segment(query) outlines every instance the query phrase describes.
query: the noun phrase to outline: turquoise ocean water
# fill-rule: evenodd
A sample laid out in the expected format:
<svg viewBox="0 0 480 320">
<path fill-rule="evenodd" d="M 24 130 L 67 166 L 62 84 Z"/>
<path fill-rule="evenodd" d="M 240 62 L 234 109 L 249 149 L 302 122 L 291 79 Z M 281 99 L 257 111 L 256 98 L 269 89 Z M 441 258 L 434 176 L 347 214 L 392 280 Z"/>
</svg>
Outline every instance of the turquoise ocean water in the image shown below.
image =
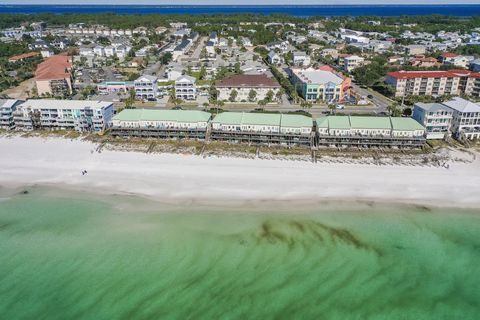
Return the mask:
<svg viewBox="0 0 480 320">
<path fill-rule="evenodd" d="M 272 203 L 235 208 L 226 208 L 219 206 L 168 205 L 130 197 L 113 196 L 103 197 L 49 189 L 31 188 L 28 193 L 2 197 L 0 201 L 0 313 L 2 319 L 450 319 L 480 319 L 480 210 L 438 209 L 410 206 L 326 203 L 308 207 Z"/>
</svg>

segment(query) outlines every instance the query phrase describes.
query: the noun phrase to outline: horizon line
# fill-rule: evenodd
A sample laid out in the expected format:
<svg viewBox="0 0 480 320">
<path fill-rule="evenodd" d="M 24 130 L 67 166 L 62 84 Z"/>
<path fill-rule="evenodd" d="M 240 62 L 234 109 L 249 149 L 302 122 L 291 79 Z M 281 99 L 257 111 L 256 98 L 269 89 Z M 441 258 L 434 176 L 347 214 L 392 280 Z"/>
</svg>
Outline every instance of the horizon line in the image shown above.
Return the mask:
<svg viewBox="0 0 480 320">
<path fill-rule="evenodd" d="M 326 4 L 300 4 L 296 5 L 284 4 L 252 4 L 248 5 L 224 4 L 220 5 L 208 4 L 180 4 L 176 5 L 164 4 L 95 4 L 55 4 L 51 3 L 41 4 L 30 4 L 24 3 L 22 4 L 0 4 L 0 7 L 9 7 L 32 6 L 45 6 L 68 7 L 74 7 L 95 6 L 108 7 L 131 6 L 154 7 L 351 7 L 355 6 L 362 7 L 360 6 L 379 7 L 399 7 L 426 6 L 430 7 L 437 6 L 480 6 L 480 3 L 448 3 L 428 4 L 424 3 L 412 4 L 403 4 L 399 3 L 395 4 Z"/>
</svg>

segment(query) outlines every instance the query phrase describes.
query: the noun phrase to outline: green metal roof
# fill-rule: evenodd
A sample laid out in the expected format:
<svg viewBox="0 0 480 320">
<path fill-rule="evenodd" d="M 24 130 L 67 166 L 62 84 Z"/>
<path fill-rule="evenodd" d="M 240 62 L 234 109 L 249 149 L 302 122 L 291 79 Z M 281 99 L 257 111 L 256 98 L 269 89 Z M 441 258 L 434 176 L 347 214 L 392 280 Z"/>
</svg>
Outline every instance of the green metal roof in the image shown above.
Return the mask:
<svg viewBox="0 0 480 320">
<path fill-rule="evenodd" d="M 389 117 L 384 117 L 364 116 L 350 116 L 350 121 L 352 130 L 353 129 L 391 129 L 391 125 Z"/>
<path fill-rule="evenodd" d="M 313 123 L 312 119 L 306 116 L 302 115 L 273 114 L 263 113 L 252 113 L 228 112 L 224 112 L 217 115 L 212 121 L 214 123 L 218 123 L 234 125 L 261 125 L 291 127 L 312 127 Z"/>
<path fill-rule="evenodd" d="M 320 117 L 322 118 L 317 118 L 316 121 L 317 127 L 322 128 L 327 128 L 329 127 L 329 123 L 328 118 L 330 117 Z"/>
<path fill-rule="evenodd" d="M 390 130 L 390 129 L 403 131 L 424 130 L 423 126 L 415 120 L 411 118 L 399 118 L 364 116 L 327 116 L 325 117 L 321 117 L 316 120 L 318 128 L 341 129 L 385 129 Z"/>
<path fill-rule="evenodd" d="M 113 120 L 126 121 L 164 121 L 187 122 L 208 122 L 211 116 L 211 114 L 207 112 L 192 110 L 161 110 L 139 109 L 126 109 L 114 116 Z"/>
<path fill-rule="evenodd" d="M 391 117 L 391 122 L 393 130 L 402 131 L 403 131 L 424 130 L 425 128 L 419 123 L 415 120 L 411 118 L 405 118 Z"/>
<path fill-rule="evenodd" d="M 220 123 L 230 125 L 241 125 L 242 121 L 243 113 L 237 112 L 222 112 L 214 117 L 212 121 L 212 123 Z"/>
<path fill-rule="evenodd" d="M 281 126 L 284 127 L 296 128 L 305 127 L 313 127 L 313 122 L 312 118 L 302 115 L 282 114 L 281 119 Z"/>
<path fill-rule="evenodd" d="M 280 126 L 281 124 L 281 115 L 279 114 L 254 113 L 244 113 L 243 116 L 242 120 L 242 124 L 247 125 L 261 125 L 276 126 Z"/>
<path fill-rule="evenodd" d="M 348 116 L 329 116 L 328 119 L 329 128 L 332 129 L 350 129 L 350 121 Z"/>
</svg>

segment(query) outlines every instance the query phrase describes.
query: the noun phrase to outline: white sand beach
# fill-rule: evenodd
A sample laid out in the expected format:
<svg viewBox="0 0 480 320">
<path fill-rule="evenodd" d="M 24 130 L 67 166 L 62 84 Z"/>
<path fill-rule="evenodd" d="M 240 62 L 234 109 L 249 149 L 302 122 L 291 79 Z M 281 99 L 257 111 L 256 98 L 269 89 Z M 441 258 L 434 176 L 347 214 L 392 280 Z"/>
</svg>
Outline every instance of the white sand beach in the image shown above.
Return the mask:
<svg viewBox="0 0 480 320">
<path fill-rule="evenodd" d="M 478 157 L 472 163 L 451 162 L 449 168 L 435 167 L 419 167 L 395 165 L 385 166 L 333 163 L 315 163 L 295 161 L 208 157 L 174 154 L 148 154 L 136 152 L 107 151 L 95 152 L 96 145 L 87 141 L 58 138 L 18 137 L 0 137 L 0 186 L 16 188 L 31 185 L 40 185 L 77 188 L 100 193 L 124 193 L 140 195 L 164 201 L 231 201 L 298 200 L 308 202 L 319 202 L 327 200 L 370 200 L 382 202 L 396 202 L 439 206 L 480 208 L 480 162 Z"/>
</svg>

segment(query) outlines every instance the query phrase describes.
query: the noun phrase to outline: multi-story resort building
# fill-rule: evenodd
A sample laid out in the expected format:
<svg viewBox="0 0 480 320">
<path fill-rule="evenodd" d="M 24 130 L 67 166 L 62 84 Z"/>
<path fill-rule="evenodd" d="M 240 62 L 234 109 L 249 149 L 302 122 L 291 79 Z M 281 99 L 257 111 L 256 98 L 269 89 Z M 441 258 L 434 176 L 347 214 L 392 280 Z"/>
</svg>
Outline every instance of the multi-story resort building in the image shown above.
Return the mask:
<svg viewBox="0 0 480 320">
<path fill-rule="evenodd" d="M 203 111 L 171 110 L 125 109 L 114 117 L 112 121 L 112 135 L 124 137 L 186 138 L 219 140 L 233 142 L 245 142 L 261 144 L 279 143 L 289 145 L 295 144 L 311 146 L 314 136 L 312 118 L 301 115 L 271 114 L 227 112 L 220 113 L 211 121 L 211 114 Z"/>
<path fill-rule="evenodd" d="M 146 100 L 151 99 L 155 99 L 157 96 L 158 86 L 157 82 L 158 78 L 154 76 L 148 75 L 144 75 L 134 81 L 135 94 L 137 99 L 142 99 Z"/>
<path fill-rule="evenodd" d="M 346 146 L 369 147 L 422 147 L 425 142 L 425 131 L 424 127 L 412 118 L 400 118 L 361 116 L 327 116 L 316 119 L 316 125 L 318 134 L 316 143 L 319 147 L 324 146 Z"/>
<path fill-rule="evenodd" d="M 212 121 L 212 125 L 210 137 L 213 140 L 221 140 L 233 142 L 242 142 L 268 144 L 277 143 L 288 145 L 303 145 L 312 146 L 314 136 L 313 129 L 313 122 L 312 118 L 302 115 L 249 113 L 231 112 L 223 112 L 216 116 Z"/>
<path fill-rule="evenodd" d="M 219 92 L 218 99 L 222 100 L 239 101 L 243 102 L 264 100 L 269 92 L 272 91 L 274 97 L 281 88 L 280 84 L 276 80 L 265 75 L 261 74 L 262 75 L 234 75 L 217 82 L 216 87 Z M 234 89 L 237 94 L 234 100 L 231 94 Z"/>
<path fill-rule="evenodd" d="M 19 104 L 20 104 L 24 101 L 12 99 L 8 99 L 2 100 L 4 99 L 0 100 L 0 130 L 11 130 L 15 128 L 15 125 L 14 118 L 13 114 Z"/>
<path fill-rule="evenodd" d="M 464 99 L 457 97 L 452 100 L 442 103 L 453 111 L 453 116 L 451 128 L 452 132 L 457 139 L 465 138 L 471 140 L 480 138 L 480 105 Z"/>
<path fill-rule="evenodd" d="M 109 102 L 82 100 L 35 100 L 31 99 L 18 106 L 14 114 L 15 129 L 24 130 L 44 129 L 51 130 L 73 130 L 81 132 L 99 132 L 108 128 L 111 124 L 114 111 L 113 104 Z"/>
<path fill-rule="evenodd" d="M 330 116 L 317 119 L 316 123 L 309 117 L 303 115 L 224 112 L 217 115 L 212 119 L 211 114 L 203 111 L 127 109 L 114 116 L 112 123 L 112 135 L 122 137 L 186 138 L 207 140 L 224 141 L 236 143 L 241 142 L 252 144 L 261 144 L 300 145 L 310 147 L 320 146 L 351 147 L 389 147 L 412 148 L 422 147 L 425 142 L 425 128 L 419 123 L 411 118 L 369 117 L 347 116 Z"/>
<path fill-rule="evenodd" d="M 126 109 L 114 116 L 112 123 L 112 135 L 124 137 L 146 137 L 169 138 L 186 138 L 205 139 L 211 114 L 207 112 L 200 111 L 178 110 L 159 110 L 137 109 Z"/>
<path fill-rule="evenodd" d="M 307 68 L 309 69 L 290 69 L 290 78 L 298 93 L 307 101 L 339 102 L 344 100 L 344 99 L 349 92 L 349 88 L 351 87 L 351 80 L 345 77 L 340 74 L 334 73 L 332 69 L 328 67 L 323 67 L 319 69 Z"/>
<path fill-rule="evenodd" d="M 177 99 L 188 100 L 195 100 L 197 95 L 196 80 L 196 78 L 186 75 L 182 75 L 184 76 L 181 76 L 175 80 L 175 95 Z"/>
<path fill-rule="evenodd" d="M 453 117 L 453 110 L 446 106 L 440 103 L 417 103 L 414 105 L 412 118 L 419 122 L 419 123 L 425 127 L 426 131 L 426 139 L 443 139 L 451 135 L 451 125 Z"/>
<path fill-rule="evenodd" d="M 465 94 L 480 97 L 480 74 L 466 70 L 449 70 L 447 71 L 398 71 L 388 73 L 385 82 L 393 86 L 395 91 L 395 96 L 398 97 L 413 95 L 440 96 L 445 94 L 456 95 Z"/>
<path fill-rule="evenodd" d="M 72 90 L 72 81 L 71 70 L 72 66 L 71 57 L 58 55 L 57 56 L 53 56 L 47 59 L 38 65 L 35 74 L 35 79 L 37 90 L 37 94 L 40 96 L 45 95 L 62 97 L 71 94 Z"/>
</svg>

